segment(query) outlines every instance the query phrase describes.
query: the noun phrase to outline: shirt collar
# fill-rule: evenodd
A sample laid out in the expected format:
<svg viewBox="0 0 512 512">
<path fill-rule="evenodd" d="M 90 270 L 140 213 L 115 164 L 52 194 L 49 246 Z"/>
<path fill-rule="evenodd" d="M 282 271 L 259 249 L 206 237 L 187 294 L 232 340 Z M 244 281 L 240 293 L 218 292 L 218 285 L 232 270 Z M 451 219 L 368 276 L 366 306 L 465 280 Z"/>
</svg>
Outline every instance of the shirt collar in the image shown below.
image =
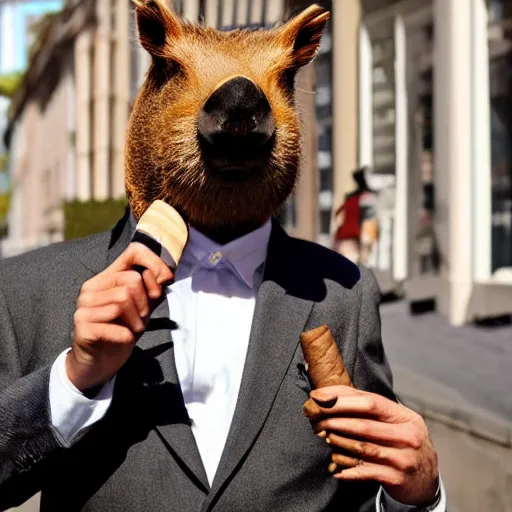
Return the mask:
<svg viewBox="0 0 512 512">
<path fill-rule="evenodd" d="M 270 218 L 263 226 L 225 245 L 218 244 L 194 228 L 189 225 L 189 237 L 180 262 L 185 263 L 182 267 L 190 269 L 189 275 L 206 257 L 215 262 L 215 258 L 227 259 L 242 279 L 249 287 L 253 289 L 253 278 L 255 273 L 266 260 L 268 247 L 272 228 L 272 223 Z M 130 220 L 132 232 L 136 229 L 136 220 L 131 213 Z"/>
<path fill-rule="evenodd" d="M 204 261 L 209 263 L 211 268 L 225 260 L 229 261 L 241 278 L 249 287 L 253 289 L 253 279 L 255 273 L 265 261 L 271 232 L 271 220 L 268 220 L 263 226 L 247 234 L 224 245 L 216 243 L 194 228 L 189 226 L 189 238 L 182 257 L 189 267 L 194 267 Z"/>
</svg>

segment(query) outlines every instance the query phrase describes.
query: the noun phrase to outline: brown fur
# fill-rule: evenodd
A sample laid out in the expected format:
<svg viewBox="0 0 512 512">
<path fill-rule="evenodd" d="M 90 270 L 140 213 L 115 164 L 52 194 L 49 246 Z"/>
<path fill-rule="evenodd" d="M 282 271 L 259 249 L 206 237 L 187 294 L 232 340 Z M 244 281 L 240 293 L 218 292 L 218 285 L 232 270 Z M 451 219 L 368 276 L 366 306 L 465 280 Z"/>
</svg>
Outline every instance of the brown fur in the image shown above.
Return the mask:
<svg viewBox="0 0 512 512">
<path fill-rule="evenodd" d="M 318 51 L 322 30 L 330 14 L 317 6 L 312 6 L 284 25 L 271 30 L 221 32 L 180 20 L 159 0 L 135 0 L 141 45 L 153 55 L 152 64 L 134 105 L 129 124 L 126 148 L 126 190 L 134 216 L 138 219 L 154 200 L 162 199 L 173 205 L 195 226 L 209 230 L 237 227 L 251 229 L 264 222 L 281 207 L 293 190 L 297 179 L 300 154 L 300 129 L 288 77 L 314 57 Z M 197 136 L 197 123 L 199 112 L 212 93 L 226 80 L 237 76 L 244 76 L 255 82 L 264 92 L 271 106 L 276 126 L 275 145 L 265 168 L 248 179 L 231 183 L 206 173 Z"/>
</svg>

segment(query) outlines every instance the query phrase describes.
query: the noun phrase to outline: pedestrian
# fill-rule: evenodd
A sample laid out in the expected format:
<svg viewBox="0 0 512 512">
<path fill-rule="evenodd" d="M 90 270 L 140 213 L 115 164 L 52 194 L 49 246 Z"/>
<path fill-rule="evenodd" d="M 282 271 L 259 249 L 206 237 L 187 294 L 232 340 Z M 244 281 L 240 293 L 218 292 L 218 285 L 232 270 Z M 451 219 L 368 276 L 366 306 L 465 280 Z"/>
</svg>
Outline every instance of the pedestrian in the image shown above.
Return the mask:
<svg viewBox="0 0 512 512">
<path fill-rule="evenodd" d="M 378 194 L 369 187 L 366 178 L 367 170 L 364 166 L 351 173 L 356 184 L 356 189 L 345 196 L 345 200 L 335 213 L 335 217 L 343 215 L 341 223 L 335 234 L 335 240 L 334 249 L 355 263 L 367 264 L 369 255 L 378 238 L 378 223 L 375 206 Z"/>
<path fill-rule="evenodd" d="M 289 197 L 297 180 L 300 154 L 300 133 L 293 97 L 293 74 L 315 57 L 328 13 L 313 5 L 281 27 L 268 31 L 222 33 L 182 22 L 159 0 L 135 1 L 141 43 L 152 56 L 153 63 L 131 114 L 126 147 L 126 187 L 130 208 L 112 231 L 40 250 L 0 263 L 0 508 L 16 506 L 41 489 L 43 511 L 287 511 L 294 512 L 400 510 L 446 510 L 436 457 L 423 418 L 396 402 L 380 334 L 378 306 L 380 292 L 371 273 L 326 248 L 287 236 L 271 218 Z M 188 224 L 188 240 L 175 274 L 164 261 L 143 245 L 131 242 L 138 220 L 158 198 L 172 206 Z M 299 341 L 301 332 L 328 325 L 354 386 L 312 388 Z M 312 422 L 304 417 L 301 407 L 311 396 L 323 413 Z M 341 462 L 331 474 L 332 461 Z"/>
</svg>

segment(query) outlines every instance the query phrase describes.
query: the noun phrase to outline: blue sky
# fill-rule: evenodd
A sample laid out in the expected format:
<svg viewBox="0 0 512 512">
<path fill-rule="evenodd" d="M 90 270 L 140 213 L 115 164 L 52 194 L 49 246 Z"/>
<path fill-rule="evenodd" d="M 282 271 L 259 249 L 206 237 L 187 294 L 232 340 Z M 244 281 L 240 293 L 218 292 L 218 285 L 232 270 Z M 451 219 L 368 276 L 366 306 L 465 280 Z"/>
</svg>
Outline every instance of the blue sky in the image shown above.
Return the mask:
<svg viewBox="0 0 512 512">
<path fill-rule="evenodd" d="M 7 72 L 25 69 L 27 63 L 27 49 L 26 45 L 27 25 L 28 18 L 48 12 L 60 10 L 62 4 L 62 0 L 47 0 L 21 3 L 5 4 L 0 8 L 0 46 L 1 50 L 0 61 L 1 67 L 0 72 Z"/>
</svg>

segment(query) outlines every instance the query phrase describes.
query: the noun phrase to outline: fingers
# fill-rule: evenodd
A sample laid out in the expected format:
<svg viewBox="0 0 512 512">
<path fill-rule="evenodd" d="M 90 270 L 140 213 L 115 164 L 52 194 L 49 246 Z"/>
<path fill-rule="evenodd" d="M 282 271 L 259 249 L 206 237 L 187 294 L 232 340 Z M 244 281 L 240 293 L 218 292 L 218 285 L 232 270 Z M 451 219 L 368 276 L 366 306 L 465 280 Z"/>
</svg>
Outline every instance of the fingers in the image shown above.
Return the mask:
<svg viewBox="0 0 512 512">
<path fill-rule="evenodd" d="M 148 292 L 152 298 L 158 298 L 161 293 L 161 285 L 172 280 L 174 276 L 172 272 L 166 264 L 155 254 L 150 249 L 139 243 L 132 243 L 111 266 L 96 276 L 87 281 L 82 287 L 82 292 L 90 292 L 103 290 L 124 284 L 118 281 L 118 275 L 123 274 L 128 270 L 132 274 L 139 274 L 131 269 L 135 266 L 140 266 L 146 269 L 143 273 L 143 280 L 145 285 L 148 286 Z M 155 281 L 158 287 L 158 296 L 155 297 L 151 294 L 156 294 Z M 151 273 L 154 279 L 146 274 Z"/>
<path fill-rule="evenodd" d="M 113 288 L 94 292 L 85 292 L 80 295 L 77 302 L 77 308 L 93 308 L 111 304 L 123 304 L 133 302 L 136 307 L 138 315 L 144 319 L 149 316 L 150 310 L 149 302 L 143 282 L 143 277 L 133 271 L 129 273 L 125 273 L 115 274 L 119 277 L 118 281 L 119 285 Z"/>
<path fill-rule="evenodd" d="M 330 434 L 325 441 L 337 449 L 342 449 L 344 453 L 354 456 L 356 460 L 368 462 L 373 462 L 391 466 L 401 471 L 411 472 L 414 465 L 414 456 L 412 448 L 410 452 L 401 448 L 392 448 L 365 441 L 356 440 Z M 333 456 L 333 461 L 336 462 Z"/>
<path fill-rule="evenodd" d="M 162 292 L 162 287 L 158 283 L 155 277 L 151 271 L 146 269 L 142 274 L 142 278 L 149 297 L 153 300 L 157 299 L 161 296 Z"/>
<path fill-rule="evenodd" d="M 326 416 L 318 404 L 310 397 L 303 405 L 303 413 L 311 422 L 315 421 L 319 421 L 325 418 Z"/>
<path fill-rule="evenodd" d="M 83 331 L 82 335 L 91 343 L 108 343 L 122 345 L 133 345 L 136 341 L 136 337 L 130 329 L 122 325 L 106 323 L 88 323 L 83 326 Z"/>
<path fill-rule="evenodd" d="M 106 304 L 98 307 L 89 307 L 77 309 L 74 316 L 75 329 L 80 328 L 82 324 L 97 323 L 104 323 L 113 322 L 118 319 L 136 335 L 140 335 L 145 330 L 145 323 L 140 316 L 134 301 L 130 295 L 123 296 L 122 302 Z"/>
<path fill-rule="evenodd" d="M 411 420 L 413 412 L 401 405 L 377 394 L 358 391 L 345 386 L 339 386 L 328 389 L 324 388 L 310 392 L 311 397 L 319 407 L 318 410 L 308 405 L 307 412 L 315 419 L 323 416 L 351 416 L 372 418 L 379 421 L 397 424 L 406 422 Z"/>
<path fill-rule="evenodd" d="M 334 473 L 338 471 L 342 468 L 347 468 L 354 467 L 360 464 L 360 460 L 343 454 L 337 453 L 332 453 L 331 458 L 331 464 L 329 464 L 328 468 L 331 473 Z"/>
<path fill-rule="evenodd" d="M 112 273 L 119 272 L 133 268 L 135 266 L 141 266 L 151 271 L 160 286 L 174 277 L 172 272 L 162 259 L 144 245 L 136 242 L 130 244 L 126 250 L 112 264 L 105 272 Z"/>
<path fill-rule="evenodd" d="M 331 417 L 313 424 L 313 428 L 315 432 L 328 431 L 331 444 L 337 447 L 337 436 L 345 436 L 378 443 L 386 446 L 401 447 L 417 446 L 421 441 L 421 436 L 416 433 L 416 429 L 412 431 L 405 425 L 395 425 L 362 418 Z"/>
<path fill-rule="evenodd" d="M 377 481 L 386 486 L 402 486 L 405 480 L 404 474 L 397 469 L 379 464 L 364 461 L 355 466 L 350 468 L 344 469 L 340 472 L 334 475 L 334 478 L 341 480 L 352 481 Z"/>
<path fill-rule="evenodd" d="M 322 401 L 327 402 L 335 397 L 346 396 L 356 396 L 367 393 L 350 386 L 340 385 L 335 386 L 327 386 L 319 388 L 313 389 L 310 394 L 311 397 L 318 401 Z"/>
</svg>

